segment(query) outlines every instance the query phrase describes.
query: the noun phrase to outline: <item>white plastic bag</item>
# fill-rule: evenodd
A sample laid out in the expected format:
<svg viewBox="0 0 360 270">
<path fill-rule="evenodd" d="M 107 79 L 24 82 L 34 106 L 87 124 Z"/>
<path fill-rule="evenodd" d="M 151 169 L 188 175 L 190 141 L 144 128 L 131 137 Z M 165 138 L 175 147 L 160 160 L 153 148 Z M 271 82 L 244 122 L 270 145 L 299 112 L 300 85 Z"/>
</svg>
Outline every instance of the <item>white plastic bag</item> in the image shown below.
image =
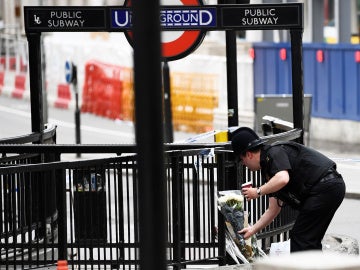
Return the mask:
<svg viewBox="0 0 360 270">
<path fill-rule="evenodd" d="M 286 255 L 290 254 L 290 238 L 289 240 L 275 243 L 271 243 L 271 245 L 269 255 L 272 256 L 277 256 Z"/>
</svg>

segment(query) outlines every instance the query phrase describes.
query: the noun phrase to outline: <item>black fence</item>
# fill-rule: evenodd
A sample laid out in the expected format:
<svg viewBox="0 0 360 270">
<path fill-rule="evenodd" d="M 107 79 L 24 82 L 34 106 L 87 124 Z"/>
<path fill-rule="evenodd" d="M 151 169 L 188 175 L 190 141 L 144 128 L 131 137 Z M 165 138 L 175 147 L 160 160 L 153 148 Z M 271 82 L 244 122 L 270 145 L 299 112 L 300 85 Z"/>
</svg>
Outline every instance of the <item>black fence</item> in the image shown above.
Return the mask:
<svg viewBox="0 0 360 270">
<path fill-rule="evenodd" d="M 5 160 L 13 153 L 26 153 L 42 157 L 42 162 L 37 164 L 17 164 L 4 163 L 0 169 L 0 209 L 1 264 L 10 269 L 17 268 L 21 269 L 54 264 L 60 258 L 67 258 L 71 269 L 85 268 L 118 269 L 139 269 L 139 202 L 142 196 L 138 192 L 137 166 L 134 146 L 109 145 L 105 146 L 70 145 L 72 146 L 42 145 L 1 145 L 0 150 Z M 193 145 L 170 145 L 166 146 L 165 160 L 167 195 L 167 265 L 176 269 L 183 268 L 190 264 L 215 264 L 222 265 L 227 262 L 224 234 L 224 221 L 217 211 L 217 191 L 237 188 L 244 182 L 252 178 L 256 186 L 260 180 L 259 172 L 249 172 L 235 163 L 232 152 L 226 149 L 226 145 L 217 144 L 207 145 Z M 283 209 L 281 215 L 257 236 L 265 252 L 272 242 L 288 239 L 288 232 L 296 215 L 291 209 Z M 115 157 L 103 158 L 79 161 L 59 161 L 63 153 L 115 153 Z M 267 196 L 246 205 L 250 214 L 250 222 L 255 222 L 267 207 Z M 300 131 L 295 130 L 279 135 L 269 136 L 269 140 L 280 138 L 295 139 Z"/>
</svg>

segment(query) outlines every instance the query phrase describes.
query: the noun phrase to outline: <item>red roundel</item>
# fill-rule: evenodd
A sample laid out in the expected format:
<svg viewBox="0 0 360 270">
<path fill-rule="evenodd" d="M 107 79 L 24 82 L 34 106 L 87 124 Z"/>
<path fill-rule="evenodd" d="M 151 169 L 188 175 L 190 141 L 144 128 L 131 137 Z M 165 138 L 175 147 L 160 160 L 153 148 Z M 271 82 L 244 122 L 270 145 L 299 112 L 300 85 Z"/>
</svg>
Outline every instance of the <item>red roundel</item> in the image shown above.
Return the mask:
<svg viewBox="0 0 360 270">
<path fill-rule="evenodd" d="M 200 45 L 202 41 L 205 36 L 205 32 L 200 30 L 191 30 L 187 31 L 162 31 L 162 56 L 168 61 L 175 60 L 183 58 L 191 53 Z M 170 3 L 166 3 L 166 5 L 173 5 L 196 6 L 203 6 L 202 0 L 168 0 L 164 2 L 172 2 Z M 130 44 L 132 43 L 131 31 L 127 31 L 125 34 Z M 125 0 L 125 6 L 131 6 L 131 0 Z"/>
</svg>

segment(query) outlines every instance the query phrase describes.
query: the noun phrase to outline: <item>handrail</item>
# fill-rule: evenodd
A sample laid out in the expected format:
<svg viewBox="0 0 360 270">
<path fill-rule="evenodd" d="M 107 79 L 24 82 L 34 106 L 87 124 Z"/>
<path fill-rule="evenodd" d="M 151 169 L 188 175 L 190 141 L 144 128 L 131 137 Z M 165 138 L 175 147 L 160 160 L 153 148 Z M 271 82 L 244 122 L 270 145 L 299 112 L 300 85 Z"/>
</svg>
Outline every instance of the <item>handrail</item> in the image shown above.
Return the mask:
<svg viewBox="0 0 360 270">
<path fill-rule="evenodd" d="M 48 145 L 50 144 L 22 145 L 14 144 L 14 141 L 20 142 L 22 137 L 17 137 L 6 140 L 7 144 L 2 144 L 5 140 L 0 140 L 0 152 L 15 153 L 31 152 L 46 153 L 113 153 L 117 154 L 126 153 L 137 153 L 136 144 L 64 144 Z M 193 149 L 206 148 L 222 148 L 231 150 L 231 146 L 229 142 L 223 143 L 186 143 L 164 144 L 164 151 Z M 293 140 L 299 138 L 302 132 L 302 129 L 293 129 L 288 131 L 276 134 L 260 137 L 269 143 L 281 140 Z M 34 134 L 33 136 L 25 135 L 29 138 L 39 138 L 39 134 Z"/>
<path fill-rule="evenodd" d="M 280 133 L 275 134 L 261 137 L 263 139 L 270 143 L 277 141 L 280 141 L 287 140 L 285 141 L 294 140 L 300 137 L 302 133 L 302 130 L 300 129 L 294 129 Z"/>
<path fill-rule="evenodd" d="M 263 120 L 270 122 L 271 122 L 272 125 L 278 129 L 285 131 L 290 131 L 288 130 L 293 129 L 293 125 L 294 126 L 292 122 L 287 121 L 271 116 L 265 115 L 263 118 Z"/>
<path fill-rule="evenodd" d="M 260 232 L 257 236 L 258 239 L 262 239 L 269 238 L 282 233 L 287 232 L 292 229 L 293 225 L 294 225 L 295 221 L 294 221 L 290 223 L 285 225 L 274 228 L 270 231 L 268 231 Z"/>
<path fill-rule="evenodd" d="M 2 139 L 0 139 L 0 145 L 3 144 L 18 144 L 35 143 L 39 143 L 41 140 L 46 141 L 50 140 L 55 141 L 56 141 L 56 128 L 58 128 L 54 125 L 48 125 L 42 133 L 33 133 Z M 13 152 L 6 150 L 10 153 L 15 153 L 17 152 Z"/>
</svg>

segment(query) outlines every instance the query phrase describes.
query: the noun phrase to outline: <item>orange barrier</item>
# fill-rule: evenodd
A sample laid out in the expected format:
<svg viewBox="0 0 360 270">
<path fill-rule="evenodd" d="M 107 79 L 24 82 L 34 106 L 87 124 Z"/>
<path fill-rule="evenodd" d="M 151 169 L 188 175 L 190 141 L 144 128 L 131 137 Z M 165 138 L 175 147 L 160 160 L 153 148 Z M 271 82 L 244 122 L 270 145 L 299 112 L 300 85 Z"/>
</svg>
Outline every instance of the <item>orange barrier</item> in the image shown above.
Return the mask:
<svg viewBox="0 0 360 270">
<path fill-rule="evenodd" d="M 98 61 L 89 61 L 85 67 L 85 77 L 82 98 L 82 103 L 81 112 L 87 112 L 113 119 L 132 120 L 133 101 L 132 94 L 132 73 L 131 69 L 113 65 L 102 63 Z"/>
<path fill-rule="evenodd" d="M 205 132 L 213 129 L 214 110 L 218 105 L 218 97 L 217 82 L 218 76 L 213 74 L 191 73 L 185 73 L 178 72 L 174 73 L 171 73 L 171 97 L 173 121 L 174 130 L 180 130 L 190 132 Z"/>
<path fill-rule="evenodd" d="M 70 84 L 59 84 L 57 88 L 57 98 L 54 103 L 54 106 L 58 108 L 68 109 L 71 98 Z"/>
<path fill-rule="evenodd" d="M 17 98 L 23 98 L 23 94 L 25 90 L 26 78 L 26 74 L 19 74 L 15 76 L 15 87 L 13 91 L 12 92 L 12 97 Z"/>
<path fill-rule="evenodd" d="M 122 85 L 123 85 L 121 98 L 122 100 L 122 118 L 123 120 L 132 121 L 134 120 L 134 97 L 133 72 L 132 68 L 128 68 L 124 67 L 122 68 L 121 77 Z"/>
<path fill-rule="evenodd" d="M 114 119 L 134 121 L 134 104 L 133 73 L 132 69 L 124 67 L 107 64 L 97 61 L 89 61 L 85 67 L 85 77 L 83 90 L 81 111 L 90 113 Z M 198 73 L 186 73 L 176 72 L 171 74 L 171 95 L 173 122 L 174 129 L 191 132 L 205 132 L 213 129 L 214 109 L 218 107 L 218 75 Z"/>
</svg>

